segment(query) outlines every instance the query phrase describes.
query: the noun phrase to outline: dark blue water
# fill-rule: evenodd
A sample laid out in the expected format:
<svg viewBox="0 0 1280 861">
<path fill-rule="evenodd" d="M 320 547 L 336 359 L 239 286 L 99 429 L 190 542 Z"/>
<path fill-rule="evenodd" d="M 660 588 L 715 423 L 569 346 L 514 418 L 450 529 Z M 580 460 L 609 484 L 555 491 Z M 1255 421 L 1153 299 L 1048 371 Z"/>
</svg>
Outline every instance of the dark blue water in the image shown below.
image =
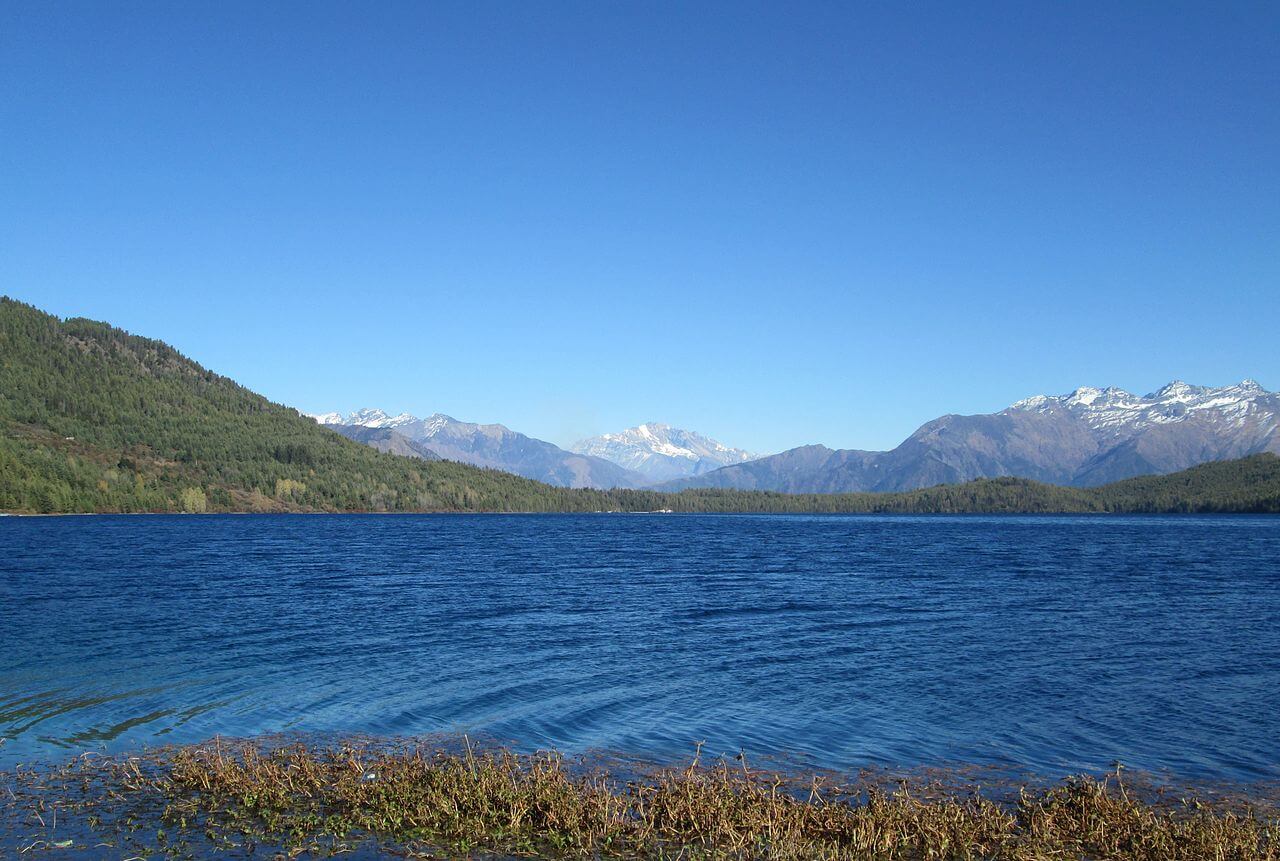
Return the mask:
<svg viewBox="0 0 1280 861">
<path fill-rule="evenodd" d="M 1051 774 L 1108 768 L 1112 761 L 1177 775 L 1250 780 L 1280 777 L 1280 517 L 1054 518 L 597 516 L 297 516 L 0 518 L 0 737 L 0 764 L 65 758 L 74 751 L 287 731 L 410 734 L 461 731 L 572 751 L 601 749 L 660 758 L 685 757 L 699 740 L 710 750 L 784 755 L 800 763 L 843 769 L 868 764 L 995 763 Z"/>
</svg>

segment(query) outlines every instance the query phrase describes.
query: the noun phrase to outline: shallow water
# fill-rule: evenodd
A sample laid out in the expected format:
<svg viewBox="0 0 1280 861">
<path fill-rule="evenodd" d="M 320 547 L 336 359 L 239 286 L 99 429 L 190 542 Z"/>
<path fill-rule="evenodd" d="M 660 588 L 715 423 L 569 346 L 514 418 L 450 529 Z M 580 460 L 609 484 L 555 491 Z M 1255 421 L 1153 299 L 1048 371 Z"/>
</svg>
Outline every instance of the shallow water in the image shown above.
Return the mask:
<svg viewBox="0 0 1280 861">
<path fill-rule="evenodd" d="M 66 759 L 73 752 L 276 732 L 405 734 L 464 732 L 571 751 L 602 749 L 661 759 L 685 758 L 699 740 L 709 751 L 783 756 L 796 764 L 834 768 L 962 762 L 999 765 L 1051 775 L 1107 769 L 1112 762 L 1189 777 L 1254 781 L 1280 778 L 1280 518 L 1242 517 L 476 516 L 273 516 L 0 518 L 0 737 L 0 764 Z"/>
</svg>

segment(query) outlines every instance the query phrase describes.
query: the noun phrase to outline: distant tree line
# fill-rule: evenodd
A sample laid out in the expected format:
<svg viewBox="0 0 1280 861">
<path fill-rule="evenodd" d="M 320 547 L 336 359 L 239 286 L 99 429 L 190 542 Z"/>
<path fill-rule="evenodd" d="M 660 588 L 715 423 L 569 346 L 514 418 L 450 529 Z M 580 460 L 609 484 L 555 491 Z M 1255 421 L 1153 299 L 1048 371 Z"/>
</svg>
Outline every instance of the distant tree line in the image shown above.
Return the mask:
<svg viewBox="0 0 1280 861">
<path fill-rule="evenodd" d="M 446 461 L 433 462 L 383 453 L 345 438 L 196 364 L 162 342 L 134 336 L 105 324 L 81 319 L 61 320 L 22 303 L 0 297 L 0 510 L 17 512 L 444 511 L 545 512 L 646 511 L 706 512 L 923 513 L 1280 511 L 1280 458 L 1268 455 L 1206 465 L 1169 476 L 1142 477 L 1094 489 L 1063 488 L 1014 478 L 989 479 L 892 494 L 788 494 L 712 489 L 666 493 L 632 490 L 576 490 L 554 487 L 503 472 Z"/>
</svg>

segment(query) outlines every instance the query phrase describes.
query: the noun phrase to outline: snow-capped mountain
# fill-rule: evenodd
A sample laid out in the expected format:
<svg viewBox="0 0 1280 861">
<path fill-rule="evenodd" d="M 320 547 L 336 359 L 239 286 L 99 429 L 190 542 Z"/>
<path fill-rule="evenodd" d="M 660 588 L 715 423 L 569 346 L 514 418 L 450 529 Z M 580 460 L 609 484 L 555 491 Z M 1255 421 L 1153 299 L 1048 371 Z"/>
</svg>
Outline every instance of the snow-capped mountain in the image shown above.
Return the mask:
<svg viewBox="0 0 1280 861">
<path fill-rule="evenodd" d="M 1139 474 L 1173 472 L 1207 461 L 1234 458 L 1265 451 L 1280 452 L 1280 394 L 1266 391 L 1256 380 L 1247 379 L 1238 384 L 1219 387 L 1193 386 L 1176 379 L 1150 395 L 1138 396 L 1114 387 L 1103 389 L 1084 387 L 1060 396 L 1039 396 L 1015 403 L 1005 414 L 1026 413 L 1048 417 L 1065 415 L 1086 428 L 1097 449 L 1070 475 L 1070 484 L 1094 485 Z"/>
<path fill-rule="evenodd" d="M 381 409 L 371 408 L 356 410 L 344 418 L 340 413 L 334 412 L 319 414 L 306 414 L 322 425 L 346 425 L 373 428 L 397 428 L 417 422 L 419 419 L 407 413 L 402 413 L 396 416 L 391 416 Z"/>
<path fill-rule="evenodd" d="M 371 445 L 387 445 L 386 439 L 352 432 L 351 428 L 390 430 L 441 458 L 506 471 L 555 485 L 569 487 L 636 487 L 647 483 L 645 477 L 601 458 L 568 452 L 550 443 L 515 432 L 500 424 L 479 424 L 459 421 L 440 412 L 423 419 L 405 412 L 394 416 L 380 409 L 360 409 L 345 417 L 337 413 L 308 414 L 319 423 L 331 426 L 348 436 Z"/>
<path fill-rule="evenodd" d="M 639 472 L 654 482 L 699 475 L 721 467 L 753 460 L 756 456 L 744 450 L 733 448 L 695 432 L 672 427 L 663 423 L 651 422 L 616 433 L 608 433 L 580 441 L 569 447 L 571 451 L 604 459 L 630 470 Z"/>
<path fill-rule="evenodd" d="M 1137 396 L 1116 387 L 1105 388 L 1081 387 L 1068 394 L 1057 396 L 1038 395 L 1015 403 L 1008 409 L 1042 412 L 1064 409 L 1077 416 L 1091 428 L 1103 434 L 1128 435 L 1156 425 L 1186 422 L 1210 422 L 1225 428 L 1243 428 L 1253 420 L 1274 416 L 1273 394 L 1266 391 L 1255 380 L 1247 379 L 1238 384 L 1217 388 L 1190 385 L 1182 381 L 1173 381 L 1152 394 Z"/>
<path fill-rule="evenodd" d="M 986 415 L 947 415 L 925 424 L 895 449 L 885 452 L 829 449 L 823 446 L 810 446 L 665 484 L 666 489 L 700 486 L 806 492 L 882 491 L 911 489 L 984 477 L 1015 476 L 1064 485 L 1091 486 L 1139 475 L 1172 473 L 1207 461 L 1231 459 L 1261 452 L 1280 452 L 1280 394 L 1268 391 L 1252 379 L 1236 385 L 1203 388 L 1175 380 L 1152 394 L 1139 396 L 1120 389 L 1084 387 L 1060 396 L 1040 395 L 1022 400 L 998 413 Z"/>
<path fill-rule="evenodd" d="M 322 425 L 341 425 L 345 423 L 344 417 L 340 413 L 334 412 L 314 414 L 304 412 L 303 415 L 312 419 Z"/>
</svg>

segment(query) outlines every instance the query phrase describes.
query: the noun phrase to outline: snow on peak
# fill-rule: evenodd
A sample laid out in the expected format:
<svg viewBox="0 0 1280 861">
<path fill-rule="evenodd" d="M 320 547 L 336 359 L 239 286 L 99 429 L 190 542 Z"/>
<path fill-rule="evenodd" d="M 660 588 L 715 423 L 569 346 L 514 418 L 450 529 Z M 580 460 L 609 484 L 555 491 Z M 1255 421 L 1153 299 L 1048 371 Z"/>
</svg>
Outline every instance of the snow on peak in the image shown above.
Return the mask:
<svg viewBox="0 0 1280 861">
<path fill-rule="evenodd" d="M 1077 389 L 1068 395 L 1064 396 L 1066 405 L 1087 407 L 1100 406 L 1111 406 L 1127 404 L 1133 401 L 1135 396 L 1128 392 L 1117 387 L 1109 387 L 1102 389 L 1085 386 Z"/>
<path fill-rule="evenodd" d="M 406 412 L 393 416 L 379 408 L 366 408 L 354 411 L 345 417 L 336 412 L 324 414 L 322 423 L 393 429 L 414 440 L 421 442 L 434 439 L 441 435 L 467 435 L 481 432 L 491 436 L 514 433 L 501 425 L 482 425 L 462 422 L 442 413 L 435 413 L 424 419 Z"/>
<path fill-rule="evenodd" d="M 1011 405 L 1008 409 L 1030 411 L 1041 407 L 1045 405 L 1051 400 L 1048 396 L 1042 395 L 1037 395 L 1020 400 Z"/>
<path fill-rule="evenodd" d="M 370 427 L 383 427 L 390 417 L 385 411 L 375 408 L 365 408 L 353 412 L 346 418 L 346 424 Z"/>
<path fill-rule="evenodd" d="M 1192 385 L 1180 380 L 1174 380 L 1150 395 L 1141 398 L 1115 386 L 1102 389 L 1085 386 L 1061 396 L 1039 395 L 1016 402 L 1007 411 L 1030 411 L 1047 412 L 1058 409 L 1064 409 L 1082 419 L 1094 430 L 1122 433 L 1139 430 L 1154 424 L 1165 424 L 1184 421 L 1193 416 L 1221 419 L 1237 427 L 1244 422 L 1256 399 L 1274 397 L 1253 380 L 1246 380 L 1237 385 L 1214 388 Z"/>
<path fill-rule="evenodd" d="M 422 421 L 422 434 L 425 436 L 432 436 L 451 426 L 459 423 L 456 419 L 441 413 L 435 413 Z"/>
<path fill-rule="evenodd" d="M 1167 403 L 1192 403 L 1203 397 L 1205 393 L 1218 390 L 1205 387 L 1191 385 L 1180 380 L 1174 380 L 1154 393 L 1148 395 L 1146 399 Z"/>
<path fill-rule="evenodd" d="M 700 474 L 720 467 L 755 459 L 755 455 L 740 449 L 732 448 L 695 432 L 672 427 L 662 422 L 647 422 L 620 432 L 608 433 L 581 441 L 570 447 L 570 451 L 602 458 L 629 469 L 640 472 L 655 481 Z"/>
<path fill-rule="evenodd" d="M 417 422 L 419 419 L 408 413 L 402 413 L 393 417 L 381 409 L 373 408 L 366 408 L 354 411 L 345 417 L 337 412 L 332 412 L 320 414 L 306 414 L 319 423 L 327 425 L 351 425 L 375 428 L 393 428 Z"/>
<path fill-rule="evenodd" d="M 1078 405 L 1076 404 L 1091 405 L 1102 394 L 1102 390 L 1092 387 L 1080 387 L 1071 393 L 1067 398 L 1066 402 L 1070 405 Z"/>
</svg>

